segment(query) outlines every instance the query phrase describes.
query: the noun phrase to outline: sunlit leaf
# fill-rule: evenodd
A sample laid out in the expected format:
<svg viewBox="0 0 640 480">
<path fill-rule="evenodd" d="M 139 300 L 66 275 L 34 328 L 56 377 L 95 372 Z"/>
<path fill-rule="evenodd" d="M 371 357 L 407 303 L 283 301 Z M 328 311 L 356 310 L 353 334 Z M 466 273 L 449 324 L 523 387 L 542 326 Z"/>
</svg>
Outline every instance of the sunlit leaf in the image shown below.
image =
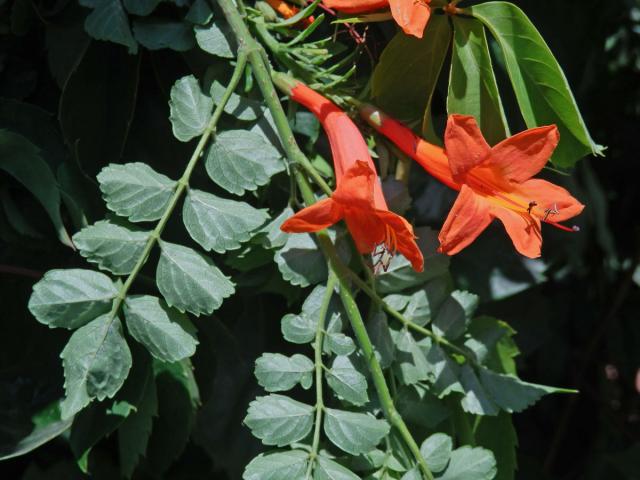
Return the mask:
<svg viewBox="0 0 640 480">
<path fill-rule="evenodd" d="M 226 24 L 222 24 L 218 21 L 214 21 L 208 26 L 202 27 L 198 25 L 195 29 L 195 34 L 197 43 L 201 49 L 208 53 L 224 58 L 234 58 L 236 47 L 230 29 Z"/>
<path fill-rule="evenodd" d="M 173 132 L 175 137 L 182 141 L 188 141 L 202 134 L 210 120 L 213 106 L 213 100 L 208 96 L 203 93 L 197 80 L 192 74 L 181 78 L 174 85 L 171 90 L 170 99 L 170 118 L 172 125 Z"/>
<path fill-rule="evenodd" d="M 326 377 L 327 383 L 338 396 L 352 404 L 357 405 L 362 405 L 368 402 L 369 398 L 367 392 L 367 383 L 366 379 L 355 367 L 349 357 L 345 356 L 336 356 L 330 368 L 326 373 Z"/>
<path fill-rule="evenodd" d="M 250 403 L 247 415 L 243 421 L 252 431 L 254 435 L 262 440 L 265 445 L 271 445 L 284 446 L 299 441 L 308 435 L 313 425 L 314 417 L 314 408 L 310 406 L 285 396 L 274 394 L 264 397 L 259 397 Z"/>
<path fill-rule="evenodd" d="M 388 423 L 384 420 L 377 419 L 370 414 L 358 413 L 326 408 L 325 410 L 324 431 L 328 438 L 337 446 L 341 449 L 353 455 L 357 455 L 368 452 L 373 449 L 390 430 Z"/>
<path fill-rule="evenodd" d="M 246 467 L 242 477 L 245 480 L 287 480 L 303 478 L 307 469 L 308 459 L 308 453 L 300 450 L 290 450 L 292 451 L 262 454 L 252 460 Z"/>
<path fill-rule="evenodd" d="M 450 436 L 442 433 L 436 433 L 427 438 L 422 444 L 420 448 L 421 453 L 431 471 L 437 473 L 445 469 L 450 459 L 453 447 L 453 442 Z"/>
<path fill-rule="evenodd" d="M 300 383 L 308 389 L 312 382 L 312 374 L 314 370 L 314 363 L 307 357 L 300 354 L 296 354 L 290 357 L 276 353 L 265 353 L 256 360 L 255 374 L 259 384 L 269 392 L 276 392 L 289 390 L 299 383 Z"/>
</svg>

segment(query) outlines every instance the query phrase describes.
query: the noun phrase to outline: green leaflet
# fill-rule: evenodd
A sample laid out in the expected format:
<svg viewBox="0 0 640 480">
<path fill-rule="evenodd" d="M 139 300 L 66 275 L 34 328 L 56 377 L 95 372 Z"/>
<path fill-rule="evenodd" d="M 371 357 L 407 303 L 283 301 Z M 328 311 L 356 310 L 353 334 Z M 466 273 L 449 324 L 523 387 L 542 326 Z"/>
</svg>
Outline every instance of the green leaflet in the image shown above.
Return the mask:
<svg viewBox="0 0 640 480">
<path fill-rule="evenodd" d="M 102 400 L 109 397 L 113 397 L 123 384 L 128 374 L 132 364 L 131 353 L 124 338 L 120 321 L 117 317 L 113 317 L 108 313 L 97 318 L 74 332 L 61 354 L 64 369 L 66 398 L 61 404 L 61 415 L 63 419 L 69 418 L 89 404 L 95 398 Z"/>
<path fill-rule="evenodd" d="M 236 48 L 234 40 L 229 27 L 225 24 L 214 20 L 209 26 L 204 27 L 200 26 L 195 26 L 195 35 L 198 46 L 206 52 L 222 58 L 234 58 Z"/>
<path fill-rule="evenodd" d="M 156 282 L 160 291 L 169 305 L 175 307 L 182 312 L 188 311 L 197 316 L 203 313 L 209 314 L 220 307 L 224 299 L 233 294 L 235 290 L 233 284 L 213 263 L 210 259 L 190 248 L 168 242 L 160 241 L 161 253 L 156 272 Z"/>
<path fill-rule="evenodd" d="M 175 362 L 191 356 L 195 353 L 198 342 L 195 336 L 196 329 L 186 315 L 168 307 L 163 301 L 155 297 L 146 295 L 126 297 L 124 308 L 124 313 L 129 333 L 139 342 L 157 359 L 168 362 Z"/>
<path fill-rule="evenodd" d="M 170 118 L 174 135 L 178 139 L 182 141 L 188 141 L 202 134 L 210 120 L 213 106 L 213 100 L 202 92 L 198 80 L 192 75 L 180 78 L 174 85 L 171 90 L 170 99 Z"/>
<path fill-rule="evenodd" d="M 255 458 L 247 465 L 243 474 L 243 480 L 287 480 L 303 478 L 307 468 L 308 460 L 308 455 L 306 452 L 297 450 L 283 452 L 262 454 Z"/>
<path fill-rule="evenodd" d="M 468 8 L 467 11 L 485 25 L 496 39 L 503 53 L 508 73 L 515 92 L 518 103 L 526 124 L 530 128 L 542 125 L 557 124 L 561 134 L 561 140 L 552 158 L 554 165 L 563 168 L 570 168 L 582 157 L 588 154 L 602 155 L 604 148 L 593 141 L 583 120 L 563 71 L 539 32 L 520 8 L 508 2 L 488 2 Z"/>
<path fill-rule="evenodd" d="M 314 480 L 359 480 L 360 478 L 344 466 L 330 459 L 323 456 L 318 456 L 314 472 Z"/>
<path fill-rule="evenodd" d="M 176 182 L 162 174 L 156 172 L 146 164 L 136 162 L 122 165 L 116 164 L 109 165 L 101 170 L 97 177 L 103 196 L 108 208 L 117 214 L 126 217 L 133 222 L 158 220 L 165 211 L 175 188 Z"/>
<path fill-rule="evenodd" d="M 313 427 L 314 417 L 314 408 L 291 398 L 281 395 L 274 394 L 264 397 L 259 397 L 250 404 L 244 423 L 251 429 L 253 434 L 262 440 L 265 445 L 285 446 L 298 441 L 307 436 Z"/>
<path fill-rule="evenodd" d="M 268 215 L 265 210 L 259 210 L 246 203 L 222 198 L 202 191 L 191 189 L 185 200 L 183 210 L 183 220 L 186 228 L 190 235 L 195 240 L 206 250 L 213 250 L 219 253 L 240 248 L 241 244 L 251 238 L 257 229 L 263 225 L 268 219 Z"/>
<path fill-rule="evenodd" d="M 166 48 L 181 52 L 187 51 L 191 49 L 195 46 L 195 40 L 192 27 L 189 23 L 184 22 L 166 21 L 151 19 L 150 20 L 136 21 L 133 25 L 134 38 L 144 47 L 150 50 L 158 50 Z"/>
<path fill-rule="evenodd" d="M 148 240 L 150 233 L 134 226 L 117 223 L 107 220 L 103 220 L 85 228 L 73 236 L 73 241 L 82 256 L 92 263 L 96 263 L 100 268 L 117 275 L 125 275 L 130 273 L 141 255 Z"/>
<path fill-rule="evenodd" d="M 67 269 L 65 270 L 50 270 L 34 287 L 28 306 L 30 311 L 38 321 L 51 327 L 61 327 L 71 329 L 80 327 L 111 309 L 112 302 L 118 292 L 110 278 L 101 273 L 90 270 L 78 269 Z"/>
<path fill-rule="evenodd" d="M 445 471 L 439 478 L 439 480 L 492 480 L 496 474 L 496 462 L 492 453 L 488 450 L 481 448 L 472 448 L 468 446 L 464 446 L 453 451 L 451 454 L 449 465 Z"/>
<path fill-rule="evenodd" d="M 219 133 L 209 148 L 206 158 L 205 166 L 210 178 L 221 187 L 233 194 L 241 195 L 248 191 L 254 191 L 260 186 L 267 184 L 272 176 L 285 170 L 285 165 L 278 150 L 269 143 L 259 134 L 243 130 L 229 130 Z"/>
<path fill-rule="evenodd" d="M 288 391 L 300 382 L 304 388 L 309 388 L 313 381 L 314 363 L 307 357 L 300 354 L 296 354 L 290 357 L 276 353 L 265 353 L 257 359 L 254 372 L 259 384 L 269 392 Z"/>
<path fill-rule="evenodd" d="M 369 398 L 367 392 L 367 382 L 365 377 L 355 367 L 349 357 L 345 356 L 336 356 L 331 367 L 326 373 L 326 377 L 327 383 L 336 394 L 341 398 L 354 405 L 362 405 L 368 402 Z"/>
<path fill-rule="evenodd" d="M 494 145 L 509 135 L 509 130 L 499 93 L 483 25 L 479 21 L 455 15 L 451 17 L 453 22 L 454 30 L 452 55 L 447 102 L 447 111 L 449 115 L 456 113 L 474 116 L 483 133 L 485 138 L 490 145 Z"/>
<path fill-rule="evenodd" d="M 284 279 L 293 285 L 304 287 L 322 282 L 327 278 L 327 267 L 326 262 L 322 253 L 318 248 L 312 236 L 308 234 L 292 234 L 288 236 L 286 244 L 275 254 L 274 259 Z"/>
<path fill-rule="evenodd" d="M 105 40 L 117 43 L 128 47 L 129 53 L 135 54 L 139 48 L 130 30 L 128 19 L 120 0 L 80 0 L 80 4 L 84 6 L 93 8 L 93 10 L 87 17 L 84 24 L 86 32 L 92 37 L 99 40 Z"/>
<path fill-rule="evenodd" d="M 440 433 L 436 433 L 427 438 L 421 445 L 420 450 L 431 471 L 436 473 L 440 472 L 446 468 L 450 460 L 453 447 L 453 441 L 448 435 Z"/>
<path fill-rule="evenodd" d="M 370 414 L 358 413 L 327 408 L 325 410 L 324 431 L 328 438 L 337 446 L 341 449 L 353 455 L 357 455 L 368 452 L 373 449 L 390 430 L 389 424 L 384 420 L 377 419 Z"/>
</svg>

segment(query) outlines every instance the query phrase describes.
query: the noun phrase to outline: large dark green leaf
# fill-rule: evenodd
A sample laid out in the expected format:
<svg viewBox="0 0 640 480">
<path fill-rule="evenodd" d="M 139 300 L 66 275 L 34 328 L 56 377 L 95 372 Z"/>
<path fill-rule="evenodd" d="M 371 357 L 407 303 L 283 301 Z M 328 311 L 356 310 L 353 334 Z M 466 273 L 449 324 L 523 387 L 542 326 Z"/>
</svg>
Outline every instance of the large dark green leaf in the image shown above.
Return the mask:
<svg viewBox="0 0 640 480">
<path fill-rule="evenodd" d="M 584 122 L 563 71 L 539 32 L 519 7 L 507 2 L 489 2 L 468 8 L 469 13 L 484 23 L 498 42 L 503 53 L 507 70 L 513 86 L 519 106 L 527 126 L 531 128 L 542 125 L 556 124 L 561 131 L 561 141 L 552 158 L 553 163 L 560 167 L 567 168 L 572 166 L 582 157 L 588 154 L 602 155 L 603 147 L 595 143 L 591 137 Z"/>
<path fill-rule="evenodd" d="M 483 25 L 479 21 L 458 16 L 453 16 L 454 33 L 451 65 L 447 103 L 447 110 L 448 114 L 456 113 L 470 115 L 475 117 L 487 141 L 492 145 L 497 143 L 510 134 L 499 94 Z"/>
<path fill-rule="evenodd" d="M 374 71 L 372 81 L 372 93 L 377 105 L 392 115 L 403 120 L 414 120 L 422 117 L 430 101 L 446 55 L 451 37 L 451 29 L 446 16 L 432 16 L 422 40 L 399 32 L 386 47 Z"/>
</svg>

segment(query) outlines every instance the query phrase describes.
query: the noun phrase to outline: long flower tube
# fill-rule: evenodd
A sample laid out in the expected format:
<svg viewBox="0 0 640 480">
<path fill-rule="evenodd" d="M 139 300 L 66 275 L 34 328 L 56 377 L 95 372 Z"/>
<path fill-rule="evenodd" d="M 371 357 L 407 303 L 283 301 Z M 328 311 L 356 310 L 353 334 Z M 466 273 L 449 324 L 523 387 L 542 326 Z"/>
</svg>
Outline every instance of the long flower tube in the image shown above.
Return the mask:
<svg viewBox="0 0 640 480">
<path fill-rule="evenodd" d="M 324 5 L 339 12 L 350 14 L 372 13 L 386 8 L 390 8 L 393 18 L 406 34 L 421 38 L 431 15 L 430 0 L 323 0 Z"/>
<path fill-rule="evenodd" d="M 504 140 L 492 148 L 487 144 L 474 118 L 463 115 L 451 115 L 448 120 L 444 138 L 445 148 L 438 147 L 417 136 L 407 127 L 370 105 L 362 103 L 360 110 L 361 117 L 389 139 L 439 181 L 460 192 L 440 232 L 440 251 L 450 255 L 456 254 L 474 241 L 496 217 L 502 222 L 517 251 L 523 255 L 532 258 L 540 257 L 542 241 L 541 223 L 546 223 L 567 231 L 576 231 L 578 227 L 568 227 L 559 223 L 579 214 L 585 207 L 563 188 L 544 180 L 532 178 L 542 169 L 552 154 L 559 140 L 559 132 L 555 125 L 529 129 Z"/>
<path fill-rule="evenodd" d="M 316 232 L 344 220 L 360 253 L 374 255 L 378 263 L 385 261 L 398 251 L 408 259 L 416 271 L 423 271 L 423 257 L 416 243 L 413 229 L 406 219 L 388 210 L 376 171 L 363 136 L 348 115 L 329 100 L 295 79 L 281 74 L 274 74 L 274 82 L 294 100 L 308 108 L 318 118 L 327 134 L 331 147 L 336 177 L 336 189 L 330 197 L 301 210 L 282 224 L 281 229 L 289 233 Z"/>
</svg>

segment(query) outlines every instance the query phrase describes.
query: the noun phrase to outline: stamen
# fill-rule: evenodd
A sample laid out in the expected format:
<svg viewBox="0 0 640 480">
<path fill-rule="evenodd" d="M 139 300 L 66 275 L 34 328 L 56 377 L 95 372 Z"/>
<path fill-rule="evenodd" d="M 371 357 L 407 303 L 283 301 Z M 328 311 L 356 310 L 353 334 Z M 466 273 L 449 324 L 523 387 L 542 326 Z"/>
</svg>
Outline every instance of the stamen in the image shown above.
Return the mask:
<svg viewBox="0 0 640 480">
<path fill-rule="evenodd" d="M 544 222 L 553 226 L 559 229 L 569 232 L 576 232 L 581 231 L 579 227 L 575 225 L 571 227 L 568 227 L 559 223 L 550 221 L 548 220 L 543 220 Z"/>
</svg>

